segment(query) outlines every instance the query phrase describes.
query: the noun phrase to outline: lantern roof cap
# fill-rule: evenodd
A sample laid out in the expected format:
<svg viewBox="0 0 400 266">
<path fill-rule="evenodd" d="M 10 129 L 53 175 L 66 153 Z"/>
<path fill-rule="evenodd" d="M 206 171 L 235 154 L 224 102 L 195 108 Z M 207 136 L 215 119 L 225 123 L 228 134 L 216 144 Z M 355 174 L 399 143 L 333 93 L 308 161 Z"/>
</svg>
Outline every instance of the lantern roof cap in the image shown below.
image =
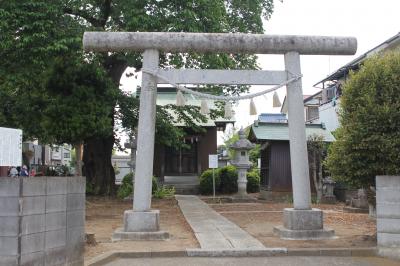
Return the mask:
<svg viewBox="0 0 400 266">
<path fill-rule="evenodd" d="M 244 131 L 242 127 L 238 132 L 239 136 L 239 140 L 233 143 L 230 147 L 231 148 L 235 150 L 250 150 L 254 148 L 256 146 L 247 139 Z"/>
</svg>

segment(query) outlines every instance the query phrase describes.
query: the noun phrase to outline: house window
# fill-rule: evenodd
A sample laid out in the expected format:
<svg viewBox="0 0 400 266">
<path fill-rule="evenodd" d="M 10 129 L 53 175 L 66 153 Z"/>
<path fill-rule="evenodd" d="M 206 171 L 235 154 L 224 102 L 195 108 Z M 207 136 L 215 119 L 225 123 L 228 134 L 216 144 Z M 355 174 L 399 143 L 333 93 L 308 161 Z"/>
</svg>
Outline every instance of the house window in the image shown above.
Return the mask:
<svg viewBox="0 0 400 266">
<path fill-rule="evenodd" d="M 66 159 L 70 158 L 70 153 L 64 153 L 64 158 Z"/>
<path fill-rule="evenodd" d="M 315 119 L 319 117 L 319 113 L 318 106 L 308 106 L 306 110 L 306 120 L 309 121 Z"/>
<path fill-rule="evenodd" d="M 337 88 L 338 84 L 337 86 L 336 84 L 329 87 L 324 90 L 325 98 L 323 99 L 323 103 L 329 102 L 333 100 L 336 97 L 341 95 L 337 95 Z"/>
<path fill-rule="evenodd" d="M 334 98 L 336 94 L 335 91 L 336 87 L 334 86 L 333 86 L 327 89 L 327 97 L 328 101 L 330 101 Z"/>
</svg>

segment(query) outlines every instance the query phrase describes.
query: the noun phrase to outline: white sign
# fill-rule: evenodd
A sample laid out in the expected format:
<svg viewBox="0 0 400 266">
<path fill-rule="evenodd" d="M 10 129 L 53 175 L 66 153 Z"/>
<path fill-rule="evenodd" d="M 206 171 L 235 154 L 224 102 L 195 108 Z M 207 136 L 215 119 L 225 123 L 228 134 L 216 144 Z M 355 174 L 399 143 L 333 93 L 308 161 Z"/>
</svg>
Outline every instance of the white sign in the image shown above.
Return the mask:
<svg viewBox="0 0 400 266">
<path fill-rule="evenodd" d="M 0 126 L 0 166 L 22 166 L 22 130 L 18 129 L 4 128 Z"/>
<path fill-rule="evenodd" d="M 218 168 L 218 155 L 214 154 L 210 154 L 209 157 L 209 168 Z"/>
</svg>

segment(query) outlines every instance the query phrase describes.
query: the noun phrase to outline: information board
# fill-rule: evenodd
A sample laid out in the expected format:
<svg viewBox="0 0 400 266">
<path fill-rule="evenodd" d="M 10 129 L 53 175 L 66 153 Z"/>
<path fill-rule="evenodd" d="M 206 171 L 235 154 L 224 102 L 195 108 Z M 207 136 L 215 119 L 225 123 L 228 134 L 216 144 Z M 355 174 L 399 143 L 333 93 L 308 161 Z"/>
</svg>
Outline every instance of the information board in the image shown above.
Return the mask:
<svg viewBox="0 0 400 266">
<path fill-rule="evenodd" d="M 22 130 L 18 129 L 4 128 L 0 126 L 0 166 L 22 166 Z"/>
<path fill-rule="evenodd" d="M 210 154 L 209 157 L 209 168 L 218 168 L 218 155 L 216 154 Z"/>
</svg>

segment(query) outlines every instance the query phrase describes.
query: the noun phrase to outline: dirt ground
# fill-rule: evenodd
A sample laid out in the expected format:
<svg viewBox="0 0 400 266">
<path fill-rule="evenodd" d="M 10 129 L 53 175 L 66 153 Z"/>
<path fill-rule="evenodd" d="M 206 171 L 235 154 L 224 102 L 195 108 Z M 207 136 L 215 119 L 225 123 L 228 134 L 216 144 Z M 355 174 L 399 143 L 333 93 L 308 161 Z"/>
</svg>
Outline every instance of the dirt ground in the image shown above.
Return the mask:
<svg viewBox="0 0 400 266">
<path fill-rule="evenodd" d="M 323 247 L 328 248 L 361 247 L 367 247 L 376 246 L 376 221 L 368 217 L 368 214 L 348 213 L 343 212 L 344 204 L 339 203 L 334 205 L 323 204 L 313 205 L 313 208 L 318 208 L 324 210 L 324 226 L 334 229 L 337 238 L 329 240 L 315 240 L 311 241 L 289 240 L 282 240 L 273 234 L 273 228 L 278 225 L 282 225 L 283 208 L 291 208 L 291 204 L 267 202 L 265 201 L 259 201 L 255 203 L 239 203 L 209 204 L 209 206 L 236 224 L 263 243 L 267 247 L 307 248 L 312 248 Z"/>
<path fill-rule="evenodd" d="M 160 210 L 160 222 L 161 229 L 170 233 L 170 240 L 160 241 L 137 241 L 111 242 L 111 237 L 116 228 L 123 226 L 123 216 L 124 210 L 132 209 L 132 201 L 122 201 L 117 199 L 88 197 L 86 203 L 86 233 L 94 233 L 97 245 L 85 245 L 85 261 L 106 252 L 113 250 L 139 251 L 167 251 L 184 250 L 187 248 L 195 248 L 199 247 L 198 243 L 190 227 L 186 222 L 175 199 L 165 199 L 161 200 L 153 199 L 152 208 Z"/>
<path fill-rule="evenodd" d="M 365 247 L 376 246 L 376 222 L 365 214 L 346 213 L 342 211 L 344 204 L 326 205 L 312 205 L 324 211 L 324 225 L 335 230 L 337 238 L 332 240 L 316 241 L 306 241 L 282 240 L 272 234 L 275 225 L 282 225 L 282 210 L 292 204 L 258 201 L 254 203 L 209 203 L 209 206 L 239 226 L 259 240 L 267 247 L 278 247 L 299 248 L 322 247 L 328 248 L 339 247 Z M 170 233 L 170 239 L 163 241 L 139 241 L 111 242 L 111 236 L 115 229 L 123 226 L 123 211 L 132 208 L 132 202 L 115 199 L 88 197 L 86 204 L 86 232 L 95 234 L 97 245 L 85 245 L 85 260 L 89 259 L 111 250 L 140 251 L 177 251 L 189 248 L 198 248 L 199 245 L 190 227 L 184 218 L 175 199 L 152 200 L 152 208 L 160 210 L 160 217 L 161 229 Z"/>
</svg>

